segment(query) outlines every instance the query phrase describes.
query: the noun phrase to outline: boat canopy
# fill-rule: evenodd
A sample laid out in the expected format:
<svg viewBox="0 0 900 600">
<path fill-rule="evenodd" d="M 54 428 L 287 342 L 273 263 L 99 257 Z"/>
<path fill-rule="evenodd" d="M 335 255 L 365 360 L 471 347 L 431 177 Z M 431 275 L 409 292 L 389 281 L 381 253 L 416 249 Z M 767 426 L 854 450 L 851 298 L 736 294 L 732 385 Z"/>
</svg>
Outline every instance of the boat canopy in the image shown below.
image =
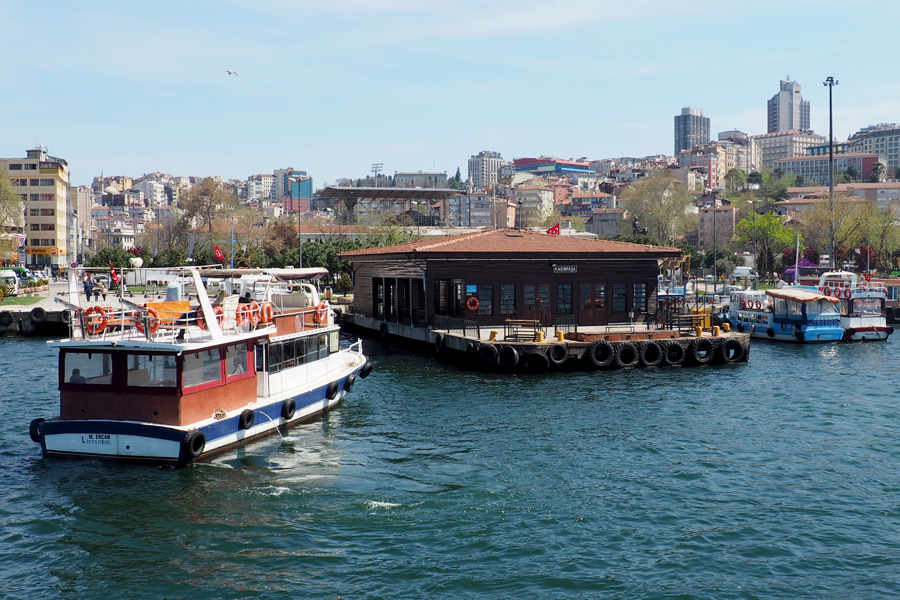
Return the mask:
<svg viewBox="0 0 900 600">
<path fill-rule="evenodd" d="M 826 295 L 813 288 L 802 289 L 786 287 L 785 288 L 765 290 L 766 295 L 775 298 L 805 304 L 821 300 L 825 300 L 834 304 L 839 302 L 838 298 Z"/>
<path fill-rule="evenodd" d="M 259 268 L 229 269 L 205 269 L 200 271 L 200 276 L 206 278 L 218 279 L 239 278 L 246 275 L 267 275 L 271 276 L 276 280 L 286 281 L 299 280 L 317 280 L 328 275 L 328 270 L 322 267 L 298 268 L 269 268 L 265 269 Z"/>
</svg>

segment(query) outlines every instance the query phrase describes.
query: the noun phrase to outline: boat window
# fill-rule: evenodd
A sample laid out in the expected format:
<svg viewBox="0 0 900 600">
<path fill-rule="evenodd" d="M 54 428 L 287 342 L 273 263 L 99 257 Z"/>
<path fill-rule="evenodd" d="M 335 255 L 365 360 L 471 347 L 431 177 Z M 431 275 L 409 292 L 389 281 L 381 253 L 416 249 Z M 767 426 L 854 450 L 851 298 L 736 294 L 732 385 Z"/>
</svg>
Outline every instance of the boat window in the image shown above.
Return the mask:
<svg viewBox="0 0 900 600">
<path fill-rule="evenodd" d="M 269 345 L 269 372 L 272 373 L 281 371 L 282 353 L 282 343 L 274 343 Z"/>
<path fill-rule="evenodd" d="M 315 341 L 317 349 L 316 360 L 321 359 L 327 358 L 328 354 L 328 340 L 327 335 L 317 335 Z"/>
<path fill-rule="evenodd" d="M 861 315 L 871 315 L 878 316 L 882 315 L 882 301 L 878 298 L 857 298 L 852 300 L 852 312 Z"/>
<path fill-rule="evenodd" d="M 239 344 L 226 347 L 226 372 L 229 377 L 243 374 L 248 372 L 247 347 L 243 344 Z"/>
<path fill-rule="evenodd" d="M 64 356 L 63 374 L 66 383 L 100 385 L 112 385 L 112 356 L 107 353 L 94 352 L 90 353 L 66 352 Z"/>
<path fill-rule="evenodd" d="M 838 304 L 823 300 L 817 300 L 817 309 L 820 317 L 835 316 L 839 316 L 839 309 Z"/>
<path fill-rule="evenodd" d="M 215 349 L 196 353 L 184 354 L 184 386 L 189 387 L 217 381 L 221 380 L 221 366 L 220 353 L 218 349 Z"/>
<path fill-rule="evenodd" d="M 340 347 L 339 332 L 335 331 L 329 334 L 328 344 L 328 348 L 329 354 L 333 354 L 339 351 Z"/>
<path fill-rule="evenodd" d="M 128 354 L 127 359 L 126 385 L 137 387 L 175 387 L 177 382 L 176 356 L 137 354 Z"/>
<path fill-rule="evenodd" d="M 265 360 L 264 360 L 267 355 L 266 348 L 265 344 L 259 343 L 255 349 L 256 365 L 256 372 L 266 372 Z"/>
<path fill-rule="evenodd" d="M 310 361 L 308 357 L 308 347 L 307 338 L 302 338 L 294 341 L 297 364 L 304 364 Z"/>
<path fill-rule="evenodd" d="M 282 368 L 288 368 L 292 367 L 296 365 L 295 346 L 294 342 L 287 341 L 283 345 Z"/>
</svg>

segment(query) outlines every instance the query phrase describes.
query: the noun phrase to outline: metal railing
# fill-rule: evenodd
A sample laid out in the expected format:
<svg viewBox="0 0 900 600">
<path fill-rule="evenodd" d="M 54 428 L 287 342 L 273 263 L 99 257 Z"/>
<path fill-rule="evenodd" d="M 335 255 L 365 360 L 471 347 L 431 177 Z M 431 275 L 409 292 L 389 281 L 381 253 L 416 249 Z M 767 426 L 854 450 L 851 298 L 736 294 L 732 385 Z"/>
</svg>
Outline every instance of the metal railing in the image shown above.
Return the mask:
<svg viewBox="0 0 900 600">
<path fill-rule="evenodd" d="M 465 337 L 473 337 L 480 338 L 480 326 L 477 322 L 457 317 L 452 317 L 444 315 L 435 315 L 433 321 L 433 328 L 438 329 L 445 330 L 452 333 L 460 333 Z"/>
</svg>

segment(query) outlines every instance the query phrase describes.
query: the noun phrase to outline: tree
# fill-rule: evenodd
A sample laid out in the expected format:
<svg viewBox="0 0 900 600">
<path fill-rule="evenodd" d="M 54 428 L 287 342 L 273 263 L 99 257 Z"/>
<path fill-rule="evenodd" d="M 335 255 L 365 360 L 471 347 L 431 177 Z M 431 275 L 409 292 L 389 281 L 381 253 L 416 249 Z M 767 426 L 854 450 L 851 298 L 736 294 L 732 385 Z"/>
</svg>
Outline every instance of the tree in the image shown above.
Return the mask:
<svg viewBox="0 0 900 600">
<path fill-rule="evenodd" d="M 647 235 L 660 245 L 668 243 L 677 232 L 682 230 L 688 219 L 685 211 L 692 202 L 691 196 L 679 181 L 666 172 L 656 171 L 646 177 L 633 183 L 622 193 L 620 200 L 622 204 L 634 218 L 638 219 L 643 227 L 647 229 Z"/>
<path fill-rule="evenodd" d="M 734 168 L 729 170 L 725 176 L 726 189 L 730 192 L 735 193 L 744 189 L 745 189 L 748 179 L 747 174 L 742 169 Z"/>
<path fill-rule="evenodd" d="M 0 170 L 0 235 L 0 256 L 4 259 L 8 259 L 17 249 L 18 243 L 14 237 L 5 235 L 8 231 L 24 227 L 24 200 L 14 189 L 5 171 Z"/>
<path fill-rule="evenodd" d="M 216 218 L 234 210 L 237 205 L 237 199 L 227 191 L 220 180 L 211 177 L 203 180 L 200 185 L 192 188 L 180 198 L 179 204 L 183 212 L 183 219 L 200 227 L 206 227 L 211 237 L 213 230 L 213 223 Z"/>
<path fill-rule="evenodd" d="M 755 220 L 745 218 L 740 221 L 736 227 L 735 232 L 738 242 L 744 246 L 753 245 L 759 253 L 757 260 L 757 272 L 761 275 L 774 272 L 775 268 L 774 254 L 792 243 L 796 238 L 795 232 L 784 225 L 781 217 L 773 212 L 765 214 L 756 216 Z"/>
<path fill-rule="evenodd" d="M 763 180 L 762 174 L 758 172 L 751 172 L 747 177 L 747 184 L 761 185 Z"/>
<path fill-rule="evenodd" d="M 851 164 L 845 169 L 844 174 L 845 176 L 849 177 L 850 181 L 858 181 L 860 177 L 859 171 Z"/>
<path fill-rule="evenodd" d="M 883 181 L 885 177 L 886 170 L 884 165 L 880 162 L 876 162 L 873 166 L 872 170 L 869 177 L 869 181 L 873 183 L 877 183 Z"/>
<path fill-rule="evenodd" d="M 123 269 L 132 267 L 129 260 L 135 256 L 118 247 L 109 247 L 101 250 L 84 262 L 86 267 L 108 267 L 111 263 L 119 272 Z"/>
</svg>

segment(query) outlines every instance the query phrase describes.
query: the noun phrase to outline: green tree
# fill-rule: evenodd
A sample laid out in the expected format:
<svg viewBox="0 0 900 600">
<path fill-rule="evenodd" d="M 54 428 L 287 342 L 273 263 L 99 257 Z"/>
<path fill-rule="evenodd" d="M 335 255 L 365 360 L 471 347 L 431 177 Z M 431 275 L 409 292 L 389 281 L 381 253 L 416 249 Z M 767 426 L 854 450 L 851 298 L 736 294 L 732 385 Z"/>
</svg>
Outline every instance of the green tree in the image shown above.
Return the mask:
<svg viewBox="0 0 900 600">
<path fill-rule="evenodd" d="M 167 248 L 154 257 L 151 266 L 155 268 L 170 267 L 179 267 L 187 265 L 187 258 L 185 250 L 179 246 L 175 248 Z"/>
<path fill-rule="evenodd" d="M 663 171 L 656 171 L 632 184 L 622 193 L 620 200 L 622 204 L 632 216 L 638 218 L 642 226 L 647 229 L 647 235 L 660 245 L 671 243 L 672 237 L 684 229 L 684 224 L 689 221 L 685 211 L 692 202 L 692 198 L 680 181 Z"/>
<path fill-rule="evenodd" d="M 849 177 L 850 181 L 858 181 L 860 178 L 860 174 L 858 170 L 851 164 L 845 170 L 843 174 Z"/>
<path fill-rule="evenodd" d="M 747 183 L 755 185 L 761 185 L 763 181 L 763 177 L 761 173 L 757 172 L 751 172 L 747 177 Z"/>
<path fill-rule="evenodd" d="M 201 227 L 206 227 L 210 236 L 213 234 L 213 223 L 216 218 L 225 215 L 230 215 L 237 205 L 237 199 L 224 186 L 219 179 L 210 177 L 203 180 L 201 184 L 192 188 L 180 198 L 179 205 L 183 212 L 182 219 L 190 223 L 195 223 Z"/>
<path fill-rule="evenodd" d="M 735 232 L 738 243 L 746 247 L 754 247 L 758 252 L 757 263 L 757 272 L 761 275 L 773 272 L 776 268 L 774 259 L 776 252 L 780 251 L 797 238 L 795 232 L 784 225 L 782 217 L 773 212 L 756 216 L 755 223 L 753 219 L 743 218 L 736 227 Z"/>
<path fill-rule="evenodd" d="M 748 178 L 747 174 L 741 169 L 737 168 L 730 169 L 725 176 L 726 189 L 733 194 L 746 188 Z"/>
<path fill-rule="evenodd" d="M 5 171 L 0 170 L 0 234 L 6 233 L 24 227 L 24 200 L 14 189 Z M 11 236 L 0 235 L 0 258 L 8 260 L 11 254 L 15 253 L 17 249 L 17 240 Z"/>
<path fill-rule="evenodd" d="M 87 259 L 84 264 L 88 267 L 108 267 L 111 263 L 119 272 L 123 269 L 131 267 L 130 260 L 136 256 L 119 247 L 109 247 L 99 251 L 93 256 Z"/>
<path fill-rule="evenodd" d="M 877 183 L 883 181 L 885 177 L 886 170 L 885 165 L 879 162 L 875 162 L 873 166 L 872 170 L 869 177 L 869 182 Z"/>
</svg>

